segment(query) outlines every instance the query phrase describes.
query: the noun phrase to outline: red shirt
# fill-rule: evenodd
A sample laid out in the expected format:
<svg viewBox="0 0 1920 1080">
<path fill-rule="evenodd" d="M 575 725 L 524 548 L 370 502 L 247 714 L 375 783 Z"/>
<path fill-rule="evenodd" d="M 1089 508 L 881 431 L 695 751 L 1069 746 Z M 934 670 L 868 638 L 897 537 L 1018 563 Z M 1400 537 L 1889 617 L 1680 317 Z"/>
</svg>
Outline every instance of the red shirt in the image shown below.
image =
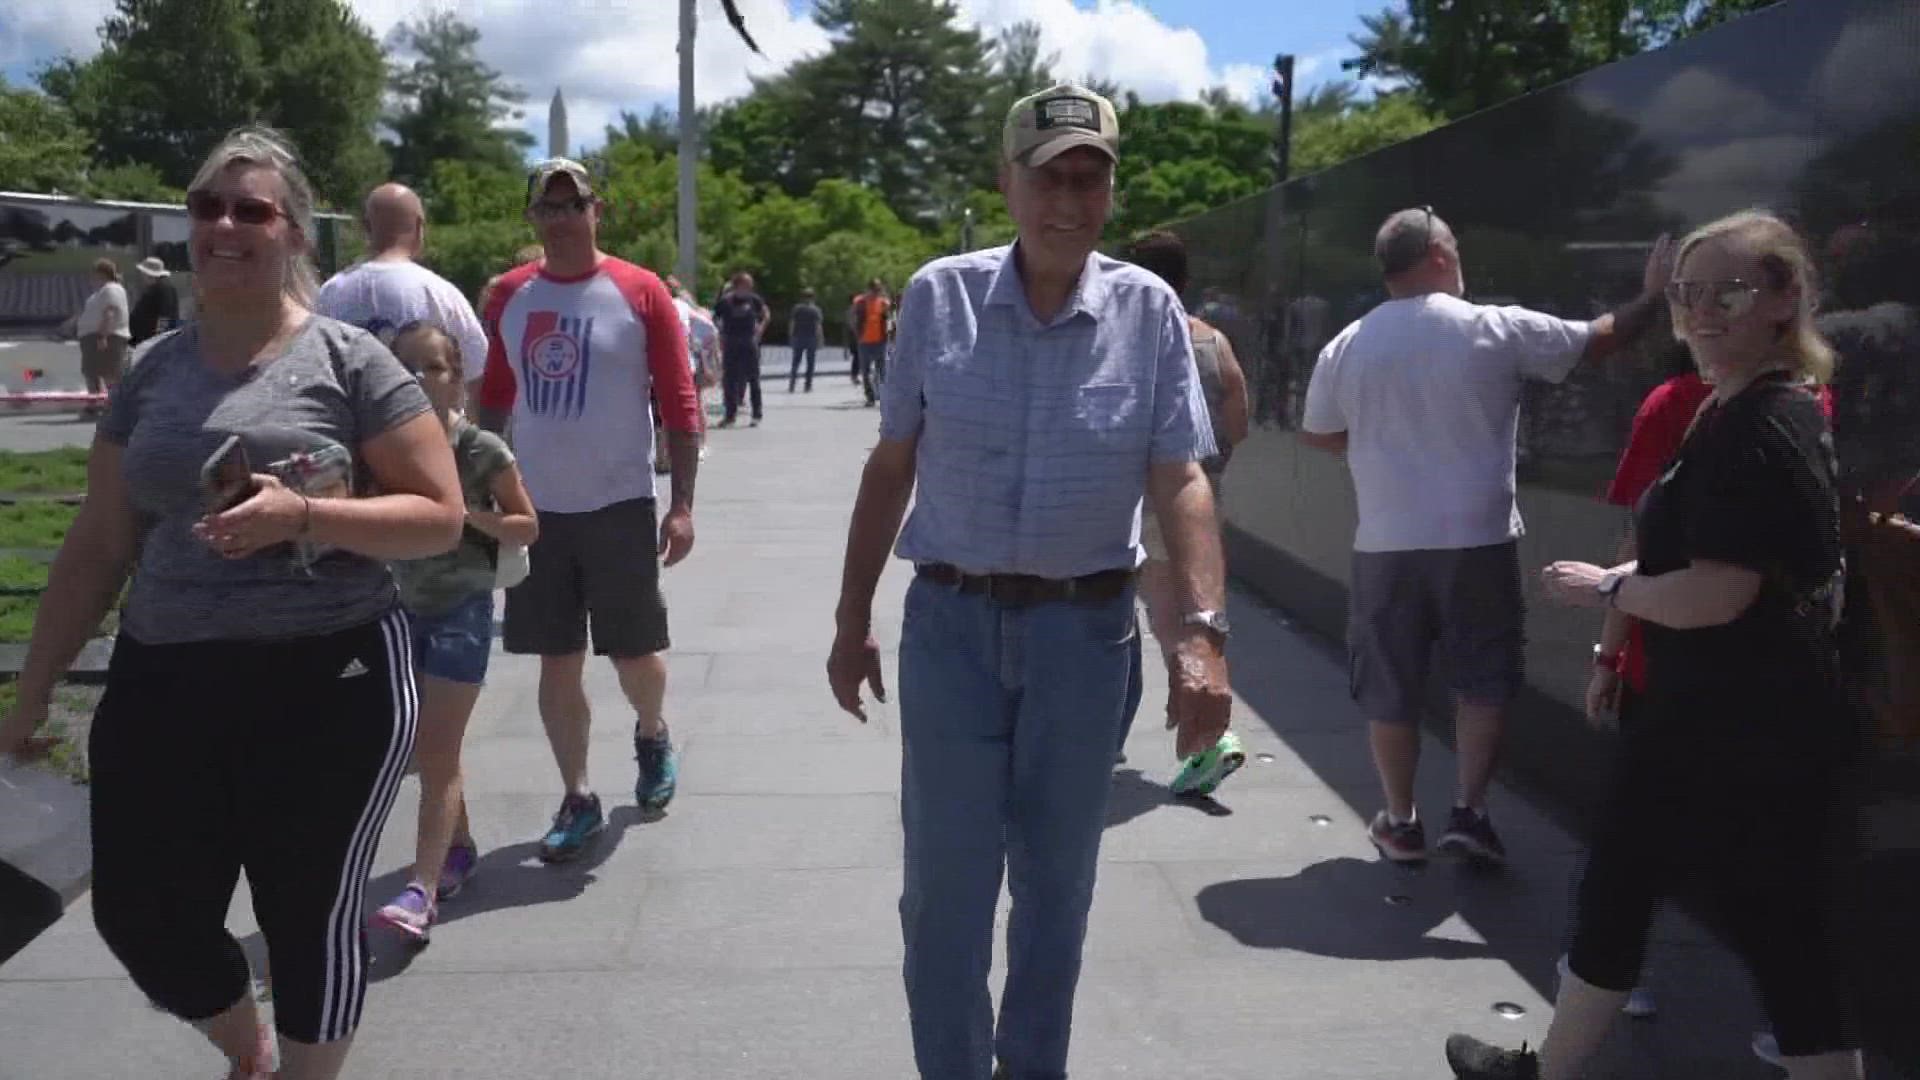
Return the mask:
<svg viewBox="0 0 1920 1080">
<path fill-rule="evenodd" d="M 1697 373 L 1687 373 L 1670 379 L 1650 391 L 1635 415 L 1627 443 L 1604 497 L 1608 503 L 1632 509 L 1680 450 L 1691 422 L 1712 390 Z M 1642 633 L 1638 620 L 1633 620 L 1621 660 L 1621 674 L 1629 687 L 1639 693 L 1645 690 L 1646 664 Z M 1816 391 L 1824 411 L 1831 420 L 1832 400 L 1828 387 L 1822 386 Z"/>
</svg>

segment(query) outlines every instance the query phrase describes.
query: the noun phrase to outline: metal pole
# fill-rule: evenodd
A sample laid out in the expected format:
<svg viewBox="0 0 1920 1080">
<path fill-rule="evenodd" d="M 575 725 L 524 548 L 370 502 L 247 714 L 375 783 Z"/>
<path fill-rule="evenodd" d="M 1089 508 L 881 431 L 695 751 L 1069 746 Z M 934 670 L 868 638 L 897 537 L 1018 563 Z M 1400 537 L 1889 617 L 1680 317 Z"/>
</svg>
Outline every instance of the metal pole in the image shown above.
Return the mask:
<svg viewBox="0 0 1920 1080">
<path fill-rule="evenodd" d="M 697 149 L 697 119 L 694 96 L 694 48 L 697 20 L 696 12 L 697 0 L 681 0 L 679 52 L 679 130 L 678 153 L 677 246 L 676 273 L 683 286 L 696 295 L 701 295 L 697 277 L 697 198 L 696 181 Z"/>
<path fill-rule="evenodd" d="M 971 207 L 965 207 L 963 213 L 960 249 L 962 253 L 973 251 L 973 212 Z"/>
<path fill-rule="evenodd" d="M 1276 57 L 1275 64 L 1277 75 L 1274 87 L 1280 110 L 1280 123 L 1276 162 L 1276 183 L 1284 184 L 1290 177 L 1290 151 L 1291 143 L 1295 57 L 1282 53 Z"/>
</svg>

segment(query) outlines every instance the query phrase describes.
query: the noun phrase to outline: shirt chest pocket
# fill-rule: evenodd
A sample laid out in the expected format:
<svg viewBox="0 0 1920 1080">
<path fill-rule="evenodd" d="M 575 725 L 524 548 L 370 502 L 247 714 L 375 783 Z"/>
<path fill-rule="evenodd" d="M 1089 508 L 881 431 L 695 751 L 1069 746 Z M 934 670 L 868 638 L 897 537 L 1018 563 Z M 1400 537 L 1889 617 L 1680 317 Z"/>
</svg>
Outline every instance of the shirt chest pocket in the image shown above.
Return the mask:
<svg viewBox="0 0 1920 1080">
<path fill-rule="evenodd" d="M 1145 394 L 1137 382 L 1094 383 L 1071 389 L 1062 397 L 1048 427 L 1059 433 L 1070 451 L 1078 455 L 1125 455 L 1145 451 L 1150 435 L 1149 410 Z"/>
</svg>

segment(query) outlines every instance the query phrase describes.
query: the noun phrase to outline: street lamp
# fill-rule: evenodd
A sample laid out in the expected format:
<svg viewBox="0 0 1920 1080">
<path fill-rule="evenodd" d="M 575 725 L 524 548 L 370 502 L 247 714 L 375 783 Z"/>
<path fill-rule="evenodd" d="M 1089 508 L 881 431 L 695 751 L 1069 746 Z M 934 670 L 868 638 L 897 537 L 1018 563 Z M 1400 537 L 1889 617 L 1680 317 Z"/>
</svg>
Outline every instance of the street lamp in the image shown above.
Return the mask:
<svg viewBox="0 0 1920 1080">
<path fill-rule="evenodd" d="M 1295 66 L 1295 57 L 1289 54 L 1278 54 L 1274 63 L 1274 78 L 1271 85 L 1280 112 L 1276 164 L 1276 183 L 1285 183 L 1290 177 L 1290 154 Z"/>
</svg>

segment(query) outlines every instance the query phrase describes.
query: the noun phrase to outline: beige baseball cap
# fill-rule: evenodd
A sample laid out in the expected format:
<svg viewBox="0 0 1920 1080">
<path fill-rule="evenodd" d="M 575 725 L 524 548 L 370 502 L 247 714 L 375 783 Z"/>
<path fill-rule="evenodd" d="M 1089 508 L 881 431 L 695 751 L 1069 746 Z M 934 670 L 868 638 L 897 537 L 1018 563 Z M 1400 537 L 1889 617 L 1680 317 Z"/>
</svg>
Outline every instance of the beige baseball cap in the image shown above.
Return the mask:
<svg viewBox="0 0 1920 1080">
<path fill-rule="evenodd" d="M 545 191 L 551 180 L 560 175 L 565 175 L 571 178 L 579 195 L 586 198 L 595 197 L 590 177 L 585 166 L 576 161 L 565 158 L 549 158 L 536 164 L 529 173 L 527 191 L 527 203 L 530 207 Z"/>
<path fill-rule="evenodd" d="M 1022 99 L 1010 109 L 1003 131 L 1003 150 L 1005 159 L 1030 166 L 1039 166 L 1073 147 L 1086 146 L 1101 150 L 1117 163 L 1119 147 L 1118 119 L 1110 101 L 1079 84 L 1059 84 Z"/>
</svg>

